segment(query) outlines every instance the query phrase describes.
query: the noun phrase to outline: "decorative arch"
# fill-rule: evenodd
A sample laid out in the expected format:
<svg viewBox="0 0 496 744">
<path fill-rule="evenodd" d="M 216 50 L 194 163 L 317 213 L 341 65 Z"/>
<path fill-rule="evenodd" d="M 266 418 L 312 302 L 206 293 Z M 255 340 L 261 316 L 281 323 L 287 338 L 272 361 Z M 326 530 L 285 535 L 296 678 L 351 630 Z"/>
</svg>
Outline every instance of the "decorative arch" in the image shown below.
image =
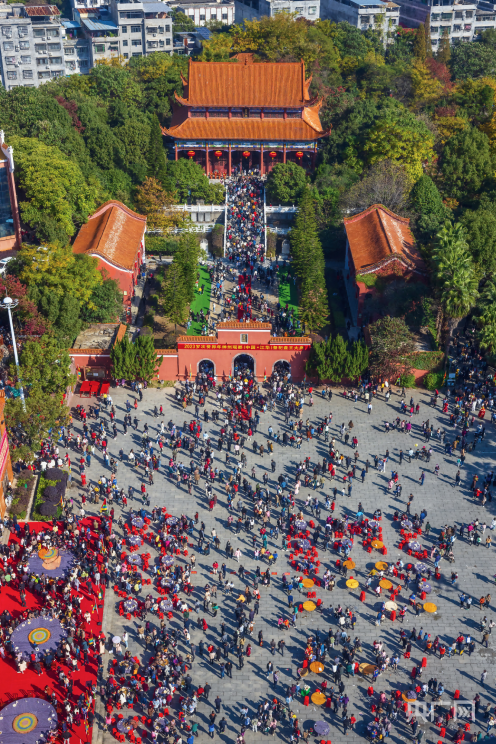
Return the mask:
<svg viewBox="0 0 496 744">
<path fill-rule="evenodd" d="M 239 354 L 233 357 L 232 368 L 232 372 L 235 376 L 238 372 L 237 368 L 239 365 L 248 364 L 248 369 L 252 372 L 254 377 L 256 377 L 256 363 L 254 357 L 248 354 Z"/>
<path fill-rule="evenodd" d="M 197 366 L 197 373 L 206 373 L 215 376 L 216 372 L 215 367 L 215 363 L 210 359 L 205 358 L 198 361 Z M 211 371 L 209 373 L 207 367 L 210 364 Z"/>
<path fill-rule="evenodd" d="M 289 361 L 285 359 L 281 359 L 276 361 L 273 365 L 272 371 L 281 374 L 290 374 L 292 373 L 291 369 L 291 365 Z M 282 369 L 278 369 L 279 366 Z"/>
</svg>

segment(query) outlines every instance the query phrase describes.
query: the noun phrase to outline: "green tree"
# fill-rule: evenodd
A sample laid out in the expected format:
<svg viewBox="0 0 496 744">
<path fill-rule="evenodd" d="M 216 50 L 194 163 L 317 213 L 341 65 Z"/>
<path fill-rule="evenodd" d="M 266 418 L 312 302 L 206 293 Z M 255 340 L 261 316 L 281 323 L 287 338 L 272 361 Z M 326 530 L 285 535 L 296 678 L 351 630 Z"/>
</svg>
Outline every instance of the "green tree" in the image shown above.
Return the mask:
<svg viewBox="0 0 496 744">
<path fill-rule="evenodd" d="M 197 199 L 204 199 L 206 203 L 220 204 L 224 202 L 224 195 L 223 186 L 216 184 L 210 184 L 208 179 L 200 165 L 189 159 L 181 158 L 177 161 L 167 161 L 167 181 L 164 185 L 167 190 L 173 192 L 177 192 L 177 198 L 179 203 L 184 204 L 190 200 L 195 203 Z"/>
<path fill-rule="evenodd" d="M 480 327 L 478 333 L 479 342 L 482 349 L 489 351 L 493 355 L 496 351 L 496 305 L 489 305 L 491 306 L 486 306 L 479 320 Z"/>
<path fill-rule="evenodd" d="M 309 360 L 307 366 L 307 371 L 316 370 L 320 380 L 329 380 L 333 382 L 340 382 L 346 374 L 349 353 L 347 343 L 339 334 L 325 341 L 313 344 L 311 350 Z"/>
<path fill-rule="evenodd" d="M 437 61 L 438 61 L 445 65 L 449 64 L 451 57 L 451 52 L 449 34 L 449 30 L 443 30 L 443 34 L 440 41 L 439 50 L 437 56 Z"/>
<path fill-rule="evenodd" d="M 163 357 L 157 357 L 153 337 L 146 335 L 139 335 L 134 343 L 134 347 L 136 355 L 135 359 L 136 371 L 136 379 L 140 379 L 149 382 L 158 374 Z"/>
<path fill-rule="evenodd" d="M 50 432 L 58 427 L 68 425 L 70 418 L 70 411 L 62 395 L 47 395 L 38 388 L 33 388 L 26 397 L 24 409 L 22 402 L 19 397 L 10 399 L 6 402 L 5 411 L 5 422 L 9 432 L 15 429 L 16 437 L 20 436 L 23 448 L 19 450 L 19 455 L 25 458 L 28 451 L 32 453 L 39 451 L 42 440 L 47 438 Z"/>
<path fill-rule="evenodd" d="M 410 357 L 415 350 L 414 337 L 403 318 L 387 316 L 378 320 L 369 326 L 372 343 L 370 357 L 370 370 L 375 377 L 394 382 L 402 375 L 409 374 L 412 368 Z"/>
<path fill-rule="evenodd" d="M 110 354 L 112 369 L 112 375 L 114 379 L 123 379 L 133 381 L 136 379 L 136 347 L 129 339 L 126 334 L 120 341 L 116 341 L 113 346 Z"/>
<path fill-rule="evenodd" d="M 299 316 L 301 320 L 306 326 L 307 332 L 315 332 L 322 328 L 326 323 L 329 313 L 326 289 L 314 285 L 309 281 L 303 283 L 299 305 Z"/>
<path fill-rule="evenodd" d="M 424 30 L 426 49 L 426 57 L 432 57 L 432 48 L 431 35 L 430 18 L 430 14 L 431 13 L 427 12 L 426 19 L 424 23 Z"/>
<path fill-rule="evenodd" d="M 51 287 L 40 284 L 33 284 L 29 290 L 29 296 L 36 304 L 41 314 L 48 320 L 59 343 L 66 348 L 70 347 L 81 330 L 83 324 L 80 317 L 81 309 L 81 302 L 70 294 L 60 294 L 53 291 Z"/>
<path fill-rule="evenodd" d="M 163 144 L 163 135 L 157 115 L 153 115 L 151 123 L 147 155 L 148 171 L 148 176 L 156 178 L 160 183 L 164 184 L 167 179 L 166 156 Z"/>
<path fill-rule="evenodd" d="M 455 134 L 448 140 L 444 148 L 441 160 L 441 169 L 444 181 L 444 189 L 450 196 L 460 200 L 466 200 L 479 193 L 485 181 L 492 177 L 496 160 L 490 151 L 489 140 L 486 134 L 473 127 L 467 127 L 462 131 Z"/>
<path fill-rule="evenodd" d="M 410 197 L 411 204 L 414 210 L 417 214 L 417 227 L 424 233 L 429 234 L 433 234 L 437 232 L 442 224 L 448 219 L 449 211 L 443 203 L 442 198 L 436 185 L 430 176 L 425 174 L 420 177 L 411 190 Z"/>
<path fill-rule="evenodd" d="M 424 62 L 426 58 L 427 53 L 426 48 L 426 41 L 425 28 L 423 24 L 420 24 L 416 31 L 416 35 L 414 45 L 414 56 L 422 62 Z"/>
<path fill-rule="evenodd" d="M 94 323 L 109 323 L 116 322 L 119 318 L 122 312 L 122 294 L 117 281 L 107 277 L 102 283 L 94 288 L 90 298 L 90 302 L 82 307 L 81 317 L 85 322 Z"/>
<path fill-rule="evenodd" d="M 298 204 L 298 209 L 293 226 L 290 232 L 290 240 L 293 259 L 293 266 L 296 274 L 302 282 L 315 271 L 322 275 L 322 280 L 318 280 L 318 286 L 323 287 L 324 257 L 317 231 L 314 200 L 310 189 L 306 187 Z"/>
<path fill-rule="evenodd" d="M 477 302 L 478 296 L 478 282 L 475 275 L 474 265 L 468 251 L 464 231 L 461 223 L 451 224 L 447 222 L 437 235 L 437 241 L 434 256 L 437 272 L 436 276 L 440 292 L 441 303 L 448 322 L 448 334 L 446 342 L 446 351 L 448 350 L 451 337 L 461 319 L 467 315 Z"/>
<path fill-rule="evenodd" d="M 23 385 L 30 391 L 36 389 L 46 395 L 56 395 L 61 396 L 65 394 L 69 385 L 75 382 L 75 377 L 70 373 L 71 360 L 65 348 L 61 347 L 53 335 L 46 334 L 36 341 L 28 340 L 24 345 L 19 360 L 19 375 L 15 364 L 11 365 L 10 372 L 12 378 L 17 384 L 21 379 Z"/>
<path fill-rule="evenodd" d="M 298 201 L 308 180 L 305 169 L 293 162 L 281 163 L 276 164 L 268 176 L 266 186 L 267 198 L 271 203 L 278 204 L 296 204 Z"/>
<path fill-rule="evenodd" d="M 16 177 L 25 196 L 25 201 L 20 202 L 21 217 L 35 229 L 43 225 L 43 218 L 50 218 L 68 238 L 76 233 L 76 225 L 81 225 L 95 209 L 98 200 L 99 190 L 97 185 L 86 181 L 79 166 L 68 158 L 56 147 L 48 147 L 36 139 L 13 137 L 10 141 L 15 150 L 16 166 Z M 44 239 L 44 234 L 40 234 L 39 238 Z"/>
<path fill-rule="evenodd" d="M 181 325 L 187 320 L 189 304 L 181 266 L 178 262 L 173 261 L 167 271 L 163 284 L 162 304 L 164 315 L 170 322 L 174 324 L 176 332 L 177 325 Z"/>
<path fill-rule="evenodd" d="M 367 368 L 369 363 L 369 351 L 364 341 L 360 340 L 361 341 L 353 341 L 349 350 L 346 364 L 345 373 L 347 377 L 353 380 L 357 380 Z"/>
<path fill-rule="evenodd" d="M 488 201 L 480 204 L 477 210 L 466 209 L 460 217 L 460 221 L 463 226 L 466 235 L 469 251 L 477 267 L 477 271 L 479 276 L 492 273 L 496 271 L 496 210 Z"/>
<path fill-rule="evenodd" d="M 461 80 L 470 78 L 475 79 L 488 76 L 491 77 L 496 74 L 496 49 L 490 45 L 486 45 L 479 42 L 469 42 L 454 46 L 451 55 L 451 61 L 450 66 L 453 76 L 456 80 Z"/>
<path fill-rule="evenodd" d="M 174 257 L 174 262 L 180 267 L 183 286 L 187 303 L 191 304 L 194 300 L 199 258 L 200 258 L 200 247 L 195 234 L 188 232 L 183 232 L 180 237 L 176 253 Z"/>
<path fill-rule="evenodd" d="M 18 255 L 20 266 L 20 279 L 26 283 L 30 291 L 34 287 L 47 288 L 59 296 L 70 295 L 80 302 L 85 302 L 92 306 L 91 296 L 94 289 L 102 283 L 102 275 L 98 268 L 98 259 L 82 254 L 73 254 L 71 246 L 62 247 L 58 245 L 49 244 L 41 246 L 23 244 Z"/>
<path fill-rule="evenodd" d="M 193 19 L 192 19 L 183 12 L 176 8 L 172 10 L 173 28 L 173 33 L 181 32 L 185 32 L 194 31 L 196 27 Z"/>
</svg>

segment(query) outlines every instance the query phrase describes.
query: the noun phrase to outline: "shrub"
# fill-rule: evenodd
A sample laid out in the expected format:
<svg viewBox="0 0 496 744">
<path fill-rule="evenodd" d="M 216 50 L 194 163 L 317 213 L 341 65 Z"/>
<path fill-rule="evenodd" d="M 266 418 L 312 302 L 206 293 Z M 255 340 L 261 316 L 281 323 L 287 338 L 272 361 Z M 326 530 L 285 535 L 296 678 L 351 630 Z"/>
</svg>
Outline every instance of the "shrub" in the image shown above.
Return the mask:
<svg viewBox="0 0 496 744">
<path fill-rule="evenodd" d="M 267 257 L 272 259 L 276 257 L 277 241 L 277 234 L 268 230 L 267 235 L 267 254 L 266 252 Z"/>
<path fill-rule="evenodd" d="M 407 374 L 402 374 L 399 379 L 399 382 L 400 386 L 407 388 L 411 388 L 416 387 L 416 383 L 415 376 L 414 374 L 409 373 Z"/>
<path fill-rule="evenodd" d="M 149 312 L 144 315 L 143 324 L 144 326 L 150 328 L 153 332 L 154 324 L 154 314 L 150 312 Z"/>
<path fill-rule="evenodd" d="M 58 468 L 48 468 L 43 475 L 44 479 L 48 481 L 55 481 L 62 480 L 67 481 L 68 475 L 67 471 L 63 471 L 62 469 Z"/>
<path fill-rule="evenodd" d="M 441 371 L 437 372 L 432 372 L 426 375 L 424 381 L 424 385 L 426 389 L 432 391 L 441 388 L 443 383 L 444 373 Z"/>
<path fill-rule="evenodd" d="M 46 501 L 39 506 L 39 512 L 42 516 L 49 517 L 55 516 L 57 513 L 57 505 L 50 502 L 51 501 Z"/>
</svg>

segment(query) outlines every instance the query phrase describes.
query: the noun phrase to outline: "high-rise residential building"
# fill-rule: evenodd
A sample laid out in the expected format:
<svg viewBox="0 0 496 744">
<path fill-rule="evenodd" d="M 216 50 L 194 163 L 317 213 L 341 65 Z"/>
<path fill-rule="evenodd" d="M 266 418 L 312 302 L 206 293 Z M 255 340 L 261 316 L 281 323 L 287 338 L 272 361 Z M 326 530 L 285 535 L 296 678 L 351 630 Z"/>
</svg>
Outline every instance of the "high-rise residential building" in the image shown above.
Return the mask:
<svg viewBox="0 0 496 744">
<path fill-rule="evenodd" d="M 274 16 L 282 12 L 295 13 L 297 17 L 306 18 L 309 20 L 314 21 L 320 17 L 320 0 L 235 0 L 235 23 L 241 23 L 245 20 L 256 20 L 263 16 Z"/>
<path fill-rule="evenodd" d="M 388 38 L 388 33 L 394 30 L 398 26 L 400 18 L 400 6 L 395 2 L 376 0 L 321 0 L 321 17 L 336 22 L 344 21 L 362 30 L 375 29 L 381 32 L 385 44 Z"/>
<path fill-rule="evenodd" d="M 208 2 L 200 0 L 173 0 L 173 2 L 169 2 L 170 7 L 179 10 L 192 20 L 196 27 L 204 26 L 206 23 L 215 21 L 220 22 L 224 25 L 232 25 L 235 21 L 235 5 L 234 0 L 212 0 Z"/>
</svg>

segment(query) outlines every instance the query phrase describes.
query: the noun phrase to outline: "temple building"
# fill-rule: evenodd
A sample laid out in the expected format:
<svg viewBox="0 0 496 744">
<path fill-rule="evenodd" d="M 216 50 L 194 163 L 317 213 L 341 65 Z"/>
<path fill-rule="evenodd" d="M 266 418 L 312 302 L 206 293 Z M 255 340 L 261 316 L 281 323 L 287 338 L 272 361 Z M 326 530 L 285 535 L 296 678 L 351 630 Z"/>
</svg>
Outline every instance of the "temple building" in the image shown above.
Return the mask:
<svg viewBox="0 0 496 744">
<path fill-rule="evenodd" d="M 188 80 L 184 79 L 184 96 L 174 95 L 178 104 L 174 109 L 171 125 L 162 132 L 174 139 L 175 158 L 189 158 L 200 164 L 209 176 L 232 174 L 233 170 L 259 168 L 262 175 L 268 173 L 276 163 L 296 162 L 310 171 L 315 167 L 318 140 L 329 134 L 330 130 L 323 130 L 319 116 L 322 100 L 309 94 L 311 79 L 306 77 L 304 63 L 277 63 L 255 62 L 252 54 L 240 54 L 226 62 L 205 62 L 189 59 Z"/>
</svg>

